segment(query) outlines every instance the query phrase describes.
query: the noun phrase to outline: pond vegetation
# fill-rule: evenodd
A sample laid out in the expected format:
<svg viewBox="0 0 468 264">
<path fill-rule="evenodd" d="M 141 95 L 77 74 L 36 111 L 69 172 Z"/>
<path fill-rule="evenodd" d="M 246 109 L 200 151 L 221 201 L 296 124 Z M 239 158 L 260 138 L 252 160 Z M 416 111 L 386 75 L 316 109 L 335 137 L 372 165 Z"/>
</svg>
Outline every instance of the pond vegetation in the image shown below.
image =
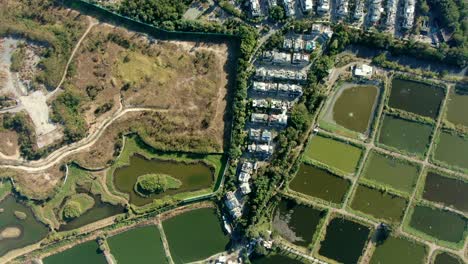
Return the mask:
<svg viewBox="0 0 468 264">
<path fill-rule="evenodd" d="M 439 108 L 444 97 L 444 89 L 420 82 L 395 78 L 392 81 L 391 93 L 388 104 L 391 107 L 400 109 L 420 115 L 436 118 L 438 113 Z"/>
<path fill-rule="evenodd" d="M 175 264 L 186 263 L 201 260 L 225 250 L 229 242 L 229 237 L 223 233 L 220 221 L 214 208 L 203 208 L 190 211 L 163 221 L 163 225 L 169 246 L 172 258 Z"/>
<path fill-rule="evenodd" d="M 345 173 L 354 173 L 361 157 L 362 149 L 352 145 L 328 138 L 317 135 L 312 138 L 311 141 L 306 149 L 305 154 L 306 158 L 313 159 L 325 164 L 325 165 L 333 167 Z"/>
<path fill-rule="evenodd" d="M 370 232 L 369 228 L 355 222 L 341 218 L 333 218 L 327 227 L 325 239 L 320 244 L 319 254 L 327 258 L 335 260 L 341 263 L 348 264 L 357 263 L 362 253 Z"/>
<path fill-rule="evenodd" d="M 423 155 L 426 151 L 430 142 L 430 140 L 433 128 L 431 126 L 386 115 L 383 117 L 383 122 L 378 141 L 383 144 L 396 149 L 405 151 L 412 154 Z"/>
<path fill-rule="evenodd" d="M 296 175 L 289 185 L 291 190 L 322 199 L 337 204 L 341 203 L 344 197 L 348 191 L 350 186 L 350 181 L 335 175 L 334 175 L 323 169 L 318 168 L 314 166 L 302 163 Z"/>
<path fill-rule="evenodd" d="M 419 173 L 419 168 L 416 164 L 412 164 L 386 155 L 375 152 L 371 152 L 368 158 L 362 175 L 364 179 L 370 180 L 373 182 L 379 183 L 385 186 L 387 185 L 397 190 L 407 193 L 411 193 L 416 183 Z"/>
<path fill-rule="evenodd" d="M 404 214 L 406 208 L 407 202 L 406 200 L 400 197 L 384 192 L 362 185 L 358 185 L 354 198 L 351 204 L 351 207 L 356 210 L 373 216 L 378 219 L 384 219 L 391 222 L 400 222 Z"/>
<path fill-rule="evenodd" d="M 167 261 L 160 233 L 157 227 L 153 225 L 135 228 L 108 238 L 107 241 L 112 254 L 119 264 L 146 263 L 167 263 Z"/>
<path fill-rule="evenodd" d="M 274 213 L 273 222 L 273 229 L 288 241 L 299 246 L 307 247 L 312 241 L 313 237 L 316 232 L 320 222 L 325 215 L 325 211 L 318 210 L 308 206 L 297 204 L 296 200 L 284 199 L 283 198 Z"/>
</svg>

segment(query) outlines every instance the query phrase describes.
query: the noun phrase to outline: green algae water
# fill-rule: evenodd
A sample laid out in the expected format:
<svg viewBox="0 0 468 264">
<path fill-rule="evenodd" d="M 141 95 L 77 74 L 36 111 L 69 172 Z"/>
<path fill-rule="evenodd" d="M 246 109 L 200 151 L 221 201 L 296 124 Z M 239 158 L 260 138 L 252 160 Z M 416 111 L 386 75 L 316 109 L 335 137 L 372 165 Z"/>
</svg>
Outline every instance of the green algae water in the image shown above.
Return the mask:
<svg viewBox="0 0 468 264">
<path fill-rule="evenodd" d="M 112 254 L 116 259 L 119 264 L 146 263 L 168 263 L 166 257 L 159 230 L 156 226 L 151 225 L 151 226 L 140 227 L 129 230 L 111 237 L 107 239 L 108 244 Z"/>
<path fill-rule="evenodd" d="M 4 211 L 0 213 L 0 232 L 7 228 L 17 228 L 22 232 L 17 238 L 8 238 L 0 239 L 0 256 L 5 255 L 8 251 L 26 246 L 37 242 L 46 237 L 49 231 L 47 227 L 36 219 L 31 209 L 25 205 L 17 201 L 13 195 L 7 195 L 0 203 L 0 208 Z M 15 211 L 24 213 L 26 214 L 26 218 L 22 220 L 18 219 L 15 215 Z"/>
<path fill-rule="evenodd" d="M 403 238 L 390 237 L 381 244 L 377 246 L 373 254 L 371 259 L 370 264 L 387 264 L 402 263 L 421 264 L 425 263 L 426 253 L 426 249 L 424 245 L 415 243 Z"/>
<path fill-rule="evenodd" d="M 169 246 L 172 258 L 176 264 L 192 262 L 202 260 L 208 257 L 226 250 L 230 238 L 224 234 L 220 221 L 214 208 L 203 208 L 186 212 L 166 220 L 162 223 Z"/>
<path fill-rule="evenodd" d="M 407 202 L 406 200 L 400 197 L 393 195 L 362 185 L 358 185 L 357 189 L 352 202 L 351 207 L 356 210 L 373 216 L 378 219 L 383 219 L 392 222 L 400 222 L 404 214 L 406 208 Z"/>
<path fill-rule="evenodd" d="M 345 264 L 353 264 L 357 263 L 362 253 L 370 232 L 369 228 L 360 224 L 341 218 L 334 218 L 327 227 L 325 238 L 320 245 L 319 254 L 330 259 L 332 259 Z"/>
<path fill-rule="evenodd" d="M 172 195 L 185 192 L 195 191 L 208 188 L 214 183 L 214 172 L 210 167 L 201 162 L 192 163 L 188 163 L 171 161 L 167 161 L 155 159 L 149 160 L 139 155 L 135 155 L 130 158 L 130 165 L 119 168 L 116 169 L 114 173 L 114 186 L 121 192 L 130 194 L 130 202 L 138 206 L 141 206 L 150 203 L 157 198 L 161 198 L 167 195 Z M 167 174 L 181 181 L 182 185 L 179 189 L 169 190 L 159 194 L 155 194 L 148 197 L 139 196 L 134 190 L 134 186 L 139 176 L 153 173 Z"/>
<path fill-rule="evenodd" d="M 390 107 L 397 108 L 420 115 L 429 117 L 436 118 L 441 104 L 444 97 L 444 91 L 442 88 L 436 87 L 423 83 L 414 81 L 399 79 L 396 78 L 392 80 L 392 84 L 390 98 L 388 103 Z"/>
<path fill-rule="evenodd" d="M 405 151 L 411 154 L 416 154 L 422 156 L 427 150 L 430 140 L 433 128 L 431 126 L 394 117 L 389 115 L 385 115 L 379 137 L 379 142 L 390 147 Z"/>
<path fill-rule="evenodd" d="M 365 133 L 368 129 L 378 93 L 378 88 L 374 86 L 354 86 L 343 90 L 339 97 L 333 105 L 333 121 L 346 128 L 361 133 Z"/>
<path fill-rule="evenodd" d="M 362 149 L 352 145 L 339 141 L 317 135 L 312 138 L 311 141 L 306 149 L 305 154 L 306 158 L 309 158 L 320 162 L 324 164 L 335 168 L 345 173 L 354 173 L 359 162 L 360 158 L 362 154 Z"/>
<path fill-rule="evenodd" d="M 442 203 L 447 206 L 450 206 L 460 210 L 467 212 L 468 210 L 468 183 L 464 181 L 445 177 L 434 172 L 428 172 L 425 183 L 423 198 L 430 201 Z"/>
<path fill-rule="evenodd" d="M 350 186 L 350 181 L 332 174 L 325 170 L 306 164 L 302 164 L 299 169 L 296 175 L 289 185 L 292 190 L 311 196 L 315 197 L 334 203 L 338 204 L 342 202 L 344 197 L 348 191 Z"/>
<path fill-rule="evenodd" d="M 308 206 L 297 204 L 295 201 L 287 199 L 283 199 L 278 206 L 274 214 L 273 223 L 274 229 L 284 238 L 294 244 L 305 247 L 312 243 L 312 239 L 316 231 L 320 221 L 325 216 L 325 211 L 318 210 Z"/>
<path fill-rule="evenodd" d="M 464 240 L 465 232 L 467 226 L 468 220 L 457 214 L 439 209 L 432 208 L 425 206 L 418 205 L 414 209 L 411 219 L 410 224 L 411 227 L 432 237 L 454 243 L 458 243 Z"/>
<path fill-rule="evenodd" d="M 416 164 L 412 164 L 386 155 L 375 152 L 371 152 L 367 161 L 366 162 L 363 174 L 363 178 L 364 178 L 383 185 L 387 185 L 398 190 L 409 194 L 414 189 L 419 173 L 419 168 Z"/>
<path fill-rule="evenodd" d="M 97 242 L 93 240 L 78 245 L 72 248 L 48 257 L 42 260 L 44 264 L 84 264 L 82 263 L 91 264 L 105 264 L 107 263 L 104 255 L 100 253 Z"/>
</svg>

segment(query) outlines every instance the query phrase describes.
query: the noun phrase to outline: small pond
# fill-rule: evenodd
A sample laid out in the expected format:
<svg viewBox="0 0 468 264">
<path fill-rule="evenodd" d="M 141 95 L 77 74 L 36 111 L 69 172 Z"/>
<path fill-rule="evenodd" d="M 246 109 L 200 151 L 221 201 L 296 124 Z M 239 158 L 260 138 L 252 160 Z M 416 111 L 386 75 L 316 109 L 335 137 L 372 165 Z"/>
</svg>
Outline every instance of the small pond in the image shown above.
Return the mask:
<svg viewBox="0 0 468 264">
<path fill-rule="evenodd" d="M 397 108 L 420 115 L 429 117 L 436 118 L 442 101 L 444 98 L 444 91 L 442 88 L 431 86 L 431 85 L 419 82 L 399 79 L 396 78 L 392 80 L 392 84 L 390 98 L 388 103 L 390 107 Z"/>
<path fill-rule="evenodd" d="M 363 178 L 379 183 L 383 185 L 387 185 L 400 191 L 408 193 L 411 193 L 416 183 L 419 173 L 419 166 L 382 154 L 375 152 L 371 152 L 365 166 L 363 173 Z"/>
<path fill-rule="evenodd" d="M 446 252 L 441 252 L 443 253 L 439 253 L 435 258 L 433 263 L 436 264 L 463 264 L 463 260 L 456 256 Z"/>
<path fill-rule="evenodd" d="M 433 128 L 428 125 L 406 120 L 387 115 L 385 115 L 379 137 L 379 142 L 385 145 L 414 154 L 423 155 L 426 151 L 430 142 L 430 140 Z"/>
<path fill-rule="evenodd" d="M 91 264 L 107 264 L 106 260 L 103 254 L 99 251 L 97 242 L 93 240 L 80 244 L 64 251 L 48 257 L 44 258 L 43 261 L 44 264 L 84 264 L 82 263 Z"/>
<path fill-rule="evenodd" d="M 167 263 L 166 257 L 159 230 L 155 225 L 149 225 L 151 226 L 140 227 L 132 229 L 108 238 L 107 241 L 112 254 L 116 259 L 119 264 L 146 263 Z"/>
<path fill-rule="evenodd" d="M 350 186 L 350 181 L 332 174 L 325 170 L 306 164 L 302 164 L 299 169 L 296 175 L 289 185 L 292 190 L 311 196 L 315 197 L 338 204 L 341 203 Z"/>
<path fill-rule="evenodd" d="M 467 226 L 468 221 L 464 217 L 451 212 L 419 205 L 415 207 L 410 223 L 411 227 L 437 239 L 444 240 L 450 242 L 457 243 L 463 240 Z"/>
<path fill-rule="evenodd" d="M 439 202 L 444 204 L 448 206 L 453 206 L 453 207 L 462 211 L 468 211 L 468 183 L 464 181 L 441 176 L 437 173 L 433 172 L 428 172 L 425 183 L 423 198 L 430 201 Z"/>
<path fill-rule="evenodd" d="M 369 228 L 355 222 L 341 218 L 333 218 L 327 227 L 325 239 L 320 244 L 319 254 L 330 259 L 332 259 L 345 264 L 353 264 L 357 263 L 362 253 L 370 232 Z"/>
<path fill-rule="evenodd" d="M 190 163 L 179 162 L 154 159 L 149 160 L 139 155 L 135 155 L 130 158 L 130 165 L 119 168 L 116 169 L 114 173 L 114 184 L 118 191 L 130 194 L 130 202 L 138 206 L 141 206 L 152 202 L 154 199 L 163 197 L 167 195 L 173 195 L 179 193 L 201 190 L 212 186 L 214 179 L 214 170 L 202 162 Z M 148 197 L 141 197 L 133 190 L 138 177 L 146 174 L 166 174 L 176 178 L 182 182 L 182 186 L 180 188 L 173 190 L 168 190 L 162 193 L 152 195 Z"/>
<path fill-rule="evenodd" d="M 445 132 L 440 133 L 439 141 L 437 144 L 434 157 L 438 160 L 446 163 L 450 165 L 456 166 L 461 168 L 468 169 L 468 139 L 464 138 L 463 137 Z"/>
<path fill-rule="evenodd" d="M 36 219 L 31 209 L 25 205 L 17 201 L 13 195 L 7 195 L 0 203 L 0 208 L 4 211 L 0 213 L 0 232 L 4 231 L 7 228 L 11 228 L 21 233 L 17 233 L 14 238 L 6 238 L 0 239 L 0 257 L 11 250 L 23 247 L 37 242 L 44 238 L 48 234 L 49 230 L 45 225 Z M 15 215 L 15 212 L 19 212 L 24 213 L 26 218 L 22 220 Z"/>
<path fill-rule="evenodd" d="M 320 221 L 325 216 L 325 211 L 318 210 L 305 205 L 298 205 L 295 201 L 287 199 L 283 199 L 274 213 L 273 224 L 274 229 L 284 238 L 294 244 L 305 247 L 312 243 L 312 239 L 316 231 Z"/>
<path fill-rule="evenodd" d="M 351 206 L 354 209 L 373 216 L 378 219 L 383 219 L 392 222 L 400 222 L 404 214 L 407 204 L 406 200 L 400 197 L 396 196 L 371 188 L 362 185 L 358 185 Z"/>
<path fill-rule="evenodd" d="M 374 86 L 353 86 L 349 87 L 345 87 L 340 89 L 338 96 L 339 96 L 333 104 L 332 113 L 332 119 L 335 123 L 344 127 L 345 128 L 361 133 L 366 133 L 369 127 L 370 120 L 372 119 L 374 109 L 376 104 L 376 100 L 378 93 L 378 88 Z"/>
<path fill-rule="evenodd" d="M 461 125 L 468 126 L 468 117 L 467 113 L 468 109 L 468 87 L 463 87 L 459 86 L 451 90 L 447 104 L 447 114 L 446 116 L 447 120 L 457 125 Z"/>
<path fill-rule="evenodd" d="M 426 250 L 424 246 L 420 244 L 415 243 L 403 238 L 389 237 L 381 244 L 377 246 L 373 254 L 371 259 L 370 264 L 389 264 L 402 263 L 420 264 L 425 263 L 426 254 Z"/>
<path fill-rule="evenodd" d="M 226 250 L 229 242 L 229 238 L 223 231 L 220 220 L 217 215 L 215 209 L 211 208 L 197 209 L 184 213 L 163 221 L 163 226 L 173 260 L 177 264 L 198 261 Z"/>
</svg>

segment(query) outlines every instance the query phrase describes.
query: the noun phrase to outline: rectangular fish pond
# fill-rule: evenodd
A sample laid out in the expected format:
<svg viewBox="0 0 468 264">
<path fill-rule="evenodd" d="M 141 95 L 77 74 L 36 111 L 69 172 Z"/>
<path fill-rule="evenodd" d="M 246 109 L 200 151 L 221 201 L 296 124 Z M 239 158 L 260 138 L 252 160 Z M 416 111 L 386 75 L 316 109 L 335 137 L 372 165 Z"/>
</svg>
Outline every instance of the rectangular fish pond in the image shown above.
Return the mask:
<svg viewBox="0 0 468 264">
<path fill-rule="evenodd" d="M 46 237 L 50 230 L 41 222 L 36 219 L 31 209 L 19 201 L 12 195 L 7 195 L 0 203 L 0 208 L 3 212 L 0 212 L 0 256 L 2 256 L 11 250 L 23 247 L 37 242 Z"/>
<path fill-rule="evenodd" d="M 160 233 L 157 227 L 153 225 L 135 228 L 108 238 L 107 242 L 110 248 L 112 254 L 119 264 L 146 263 L 168 263 L 166 257 Z"/>
<path fill-rule="evenodd" d="M 424 199 L 449 206 L 468 213 L 468 182 L 464 181 L 460 179 L 456 179 L 443 176 L 436 172 L 429 171 L 426 177 L 424 190 L 423 195 Z"/>
<path fill-rule="evenodd" d="M 446 119 L 450 122 L 456 125 L 463 125 L 468 127 L 468 113 L 467 115 L 468 107 L 468 86 L 457 85 L 456 88 L 451 90 L 447 104 Z"/>
<path fill-rule="evenodd" d="M 351 185 L 350 181 L 335 175 L 323 169 L 303 163 L 300 167 L 294 179 L 290 182 L 289 187 L 291 190 L 302 193 L 306 195 L 319 198 L 332 203 L 339 204 L 342 202 Z"/>
<path fill-rule="evenodd" d="M 440 134 L 434 154 L 434 158 L 439 161 L 443 162 L 449 165 L 458 167 L 463 169 L 468 170 L 468 136 L 464 137 L 456 134 L 443 131 Z"/>
<path fill-rule="evenodd" d="M 427 256 L 427 251 L 424 245 L 414 242 L 408 240 L 404 238 L 394 237 L 389 237 L 380 244 L 377 245 L 375 250 L 371 258 L 370 264 L 389 264 L 402 263 L 421 264 L 425 263 Z"/>
<path fill-rule="evenodd" d="M 77 245 L 70 249 L 61 252 L 43 259 L 43 264 L 84 264 L 82 263 L 91 264 L 106 264 L 107 262 L 103 254 L 99 250 L 97 242 L 93 240 Z"/>
<path fill-rule="evenodd" d="M 271 254 L 260 256 L 253 254 L 250 258 L 251 263 L 254 264 L 308 264 L 305 260 L 300 257 L 296 256 L 294 256 L 295 258 L 281 254 L 279 254 L 271 253 Z"/>
<path fill-rule="evenodd" d="M 316 232 L 320 222 L 327 212 L 323 211 L 304 205 L 297 204 L 294 200 L 283 198 L 274 213 L 273 222 L 273 227 L 283 238 L 296 245 L 306 247 L 312 243 L 313 236 Z"/>
<path fill-rule="evenodd" d="M 433 208 L 423 205 L 416 205 L 410 219 L 409 226 L 414 229 L 425 234 L 430 237 L 440 240 L 449 242 L 453 244 L 462 243 L 466 237 L 468 220 L 462 216 L 449 211 Z"/>
<path fill-rule="evenodd" d="M 369 155 L 364 168 L 362 177 L 365 179 L 384 186 L 388 186 L 404 193 L 411 193 L 414 188 L 418 178 L 420 169 L 418 165 L 376 152 L 372 151 Z"/>
<path fill-rule="evenodd" d="M 334 97 L 332 97 L 330 102 L 322 119 L 330 123 L 338 125 L 346 129 L 363 134 L 366 134 L 369 128 L 370 124 L 375 112 L 375 107 L 377 104 L 377 100 L 379 92 L 379 88 L 375 86 L 366 86 L 349 83 L 345 83 L 339 88 Z"/>
<path fill-rule="evenodd" d="M 350 174 L 354 173 L 359 162 L 362 154 L 362 149 L 352 145 L 339 141 L 329 138 L 318 135 L 315 135 L 311 140 L 305 151 L 305 157 L 314 160 L 318 161 L 326 165 L 337 169 L 345 173 L 349 173 Z"/>
<path fill-rule="evenodd" d="M 422 157 L 426 152 L 428 148 L 433 130 L 432 126 L 387 115 L 384 115 L 383 121 L 378 140 L 378 142 L 395 149 L 402 150 L 411 154 L 415 154 Z"/>
<path fill-rule="evenodd" d="M 395 195 L 384 192 L 362 185 L 358 185 L 357 189 L 351 204 L 351 208 L 358 211 L 368 214 L 378 219 L 383 219 L 395 223 L 400 222 L 403 217 L 407 205 L 407 201 L 405 199 Z"/>
<path fill-rule="evenodd" d="M 214 208 L 203 208 L 186 212 L 168 219 L 162 223 L 169 246 L 172 258 L 175 264 L 185 263 L 203 260 L 215 254 L 226 250 L 229 242 L 229 238 L 223 231 L 220 220 Z"/>
<path fill-rule="evenodd" d="M 449 253 L 445 252 L 441 252 L 437 254 L 434 259 L 433 264 L 464 264 L 464 261 L 459 258 L 459 257 Z"/>
<path fill-rule="evenodd" d="M 151 202 L 155 199 L 178 194 L 198 191 L 203 189 L 212 188 L 215 178 L 215 169 L 200 160 L 194 160 L 191 162 L 184 162 L 156 159 L 148 159 L 138 154 L 130 157 L 130 164 L 116 169 L 114 173 L 114 185 L 118 191 L 129 194 L 130 202 L 138 206 L 142 206 Z M 160 175 L 169 176 L 171 180 L 180 183 L 174 188 L 168 188 L 161 192 L 152 193 L 148 195 L 142 195 L 136 192 L 136 185 L 139 177 L 146 175 Z"/>
<path fill-rule="evenodd" d="M 369 237 L 370 229 L 367 227 L 350 220 L 339 218 L 333 218 L 327 226 L 325 238 L 320 244 L 319 254 L 327 258 L 346 264 L 353 264 L 358 263 L 358 261 L 363 252 L 364 248 Z"/>
<path fill-rule="evenodd" d="M 403 110 L 427 117 L 436 118 L 441 104 L 445 96 L 445 92 L 443 88 L 420 82 L 395 78 L 393 78 L 390 96 L 388 104 L 391 107 Z"/>
</svg>

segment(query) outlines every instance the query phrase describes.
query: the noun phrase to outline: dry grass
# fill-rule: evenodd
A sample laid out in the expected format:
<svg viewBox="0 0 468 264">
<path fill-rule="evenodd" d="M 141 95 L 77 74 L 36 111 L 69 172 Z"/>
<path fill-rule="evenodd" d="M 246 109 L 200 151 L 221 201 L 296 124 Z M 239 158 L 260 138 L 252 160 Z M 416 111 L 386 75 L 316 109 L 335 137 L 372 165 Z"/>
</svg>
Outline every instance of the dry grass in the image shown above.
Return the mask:
<svg viewBox="0 0 468 264">
<path fill-rule="evenodd" d="M 0 153 L 7 156 L 14 156 L 18 155 L 19 152 L 18 137 L 17 133 L 13 131 L 4 130 L 0 130 L 0 136 L 1 140 L 0 147 Z"/>
</svg>

